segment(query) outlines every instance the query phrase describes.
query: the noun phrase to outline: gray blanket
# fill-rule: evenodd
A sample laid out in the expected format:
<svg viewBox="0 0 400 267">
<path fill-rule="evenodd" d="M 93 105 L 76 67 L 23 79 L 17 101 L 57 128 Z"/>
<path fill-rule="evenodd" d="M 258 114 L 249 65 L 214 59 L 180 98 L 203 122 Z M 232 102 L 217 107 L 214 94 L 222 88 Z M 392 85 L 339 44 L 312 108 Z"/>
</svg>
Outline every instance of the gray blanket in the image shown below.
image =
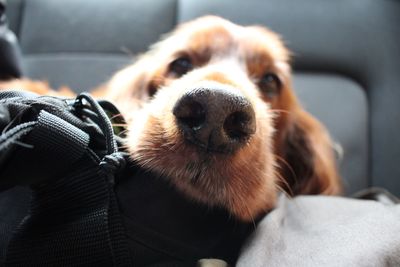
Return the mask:
<svg viewBox="0 0 400 267">
<path fill-rule="evenodd" d="M 264 266 L 268 267 L 301 266 L 400 266 L 400 205 L 369 200 L 360 200 L 338 197 L 316 196 L 302 196 L 291 199 L 281 196 L 278 207 L 264 218 L 258 226 L 256 231 L 245 246 L 238 261 L 237 266 Z"/>
</svg>

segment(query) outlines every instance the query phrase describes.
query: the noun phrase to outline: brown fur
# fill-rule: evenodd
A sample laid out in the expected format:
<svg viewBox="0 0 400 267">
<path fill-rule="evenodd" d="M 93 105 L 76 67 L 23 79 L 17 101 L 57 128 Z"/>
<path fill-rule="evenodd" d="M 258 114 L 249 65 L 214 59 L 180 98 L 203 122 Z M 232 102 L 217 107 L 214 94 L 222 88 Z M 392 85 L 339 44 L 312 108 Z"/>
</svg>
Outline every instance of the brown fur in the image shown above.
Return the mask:
<svg viewBox="0 0 400 267">
<path fill-rule="evenodd" d="M 183 24 L 138 59 L 136 63 L 118 72 L 97 94 L 115 101 L 128 121 L 128 148 L 134 160 L 144 167 L 166 177 L 179 189 L 192 198 L 212 206 L 226 207 L 231 213 L 248 222 L 273 207 L 280 187 L 290 194 L 336 194 L 340 192 L 340 183 L 335 164 L 330 137 L 322 125 L 301 107 L 292 89 L 289 60 L 290 54 L 277 35 L 264 27 L 256 26 L 242 27 L 217 17 L 208 16 Z M 226 87 L 230 90 L 237 90 L 249 100 L 255 110 L 257 127 L 256 132 L 244 147 L 232 154 L 213 153 L 202 151 L 184 140 L 171 111 L 175 103 L 187 90 L 196 87 Z M 280 79 L 281 87 L 279 94 L 272 97 L 261 92 L 257 85 L 261 77 L 267 72 L 272 72 Z M 194 69 L 181 77 L 177 77 L 169 72 L 168 67 L 172 61 L 181 56 L 185 56 L 191 58 Z M 20 83 L 24 87 L 30 89 L 32 85 Z"/>
</svg>

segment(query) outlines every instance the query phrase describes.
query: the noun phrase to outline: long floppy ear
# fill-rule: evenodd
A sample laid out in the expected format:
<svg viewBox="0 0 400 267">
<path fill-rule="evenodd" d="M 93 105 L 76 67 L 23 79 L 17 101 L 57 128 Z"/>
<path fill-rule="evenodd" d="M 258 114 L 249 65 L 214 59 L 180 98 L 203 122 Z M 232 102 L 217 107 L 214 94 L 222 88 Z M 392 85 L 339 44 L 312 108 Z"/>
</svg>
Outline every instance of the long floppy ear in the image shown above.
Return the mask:
<svg viewBox="0 0 400 267">
<path fill-rule="evenodd" d="M 301 108 L 298 107 L 290 121 L 287 131 L 283 139 L 282 149 L 281 154 L 286 162 L 282 166 L 282 177 L 286 180 L 286 184 L 282 185 L 286 190 L 290 194 L 296 195 L 301 194 L 324 194 L 331 195 L 341 193 L 341 185 L 339 176 L 337 171 L 332 142 L 325 128 L 312 116 Z"/>
</svg>

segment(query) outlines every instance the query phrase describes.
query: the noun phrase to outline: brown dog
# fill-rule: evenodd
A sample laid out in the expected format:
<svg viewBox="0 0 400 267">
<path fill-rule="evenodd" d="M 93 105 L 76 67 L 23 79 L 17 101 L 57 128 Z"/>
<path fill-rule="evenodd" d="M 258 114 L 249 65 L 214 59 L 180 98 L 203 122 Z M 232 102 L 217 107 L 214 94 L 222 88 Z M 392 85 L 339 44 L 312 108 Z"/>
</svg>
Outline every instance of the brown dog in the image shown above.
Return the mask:
<svg viewBox="0 0 400 267">
<path fill-rule="evenodd" d="M 300 106 L 291 87 L 290 55 L 278 35 L 263 27 L 257 26 L 242 27 L 217 17 L 207 16 L 183 24 L 138 59 L 136 63 L 120 71 L 97 93 L 114 101 L 128 121 L 128 131 L 127 145 L 133 159 L 145 168 L 169 178 L 172 183 L 189 197 L 211 206 L 223 206 L 241 220 L 249 221 L 274 207 L 278 190 L 283 190 L 292 195 L 301 194 L 337 194 L 340 190 L 340 183 L 335 164 L 331 141 L 323 126 Z"/>
</svg>

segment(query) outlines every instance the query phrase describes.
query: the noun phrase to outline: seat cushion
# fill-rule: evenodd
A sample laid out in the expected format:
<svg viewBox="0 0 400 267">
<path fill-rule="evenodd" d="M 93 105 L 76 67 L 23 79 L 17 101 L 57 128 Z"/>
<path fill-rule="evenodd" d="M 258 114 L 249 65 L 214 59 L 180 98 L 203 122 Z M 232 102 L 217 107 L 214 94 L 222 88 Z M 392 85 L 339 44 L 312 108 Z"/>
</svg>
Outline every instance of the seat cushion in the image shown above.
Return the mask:
<svg viewBox="0 0 400 267">
<path fill-rule="evenodd" d="M 99 2 L 95 0 L 82 1 L 78 0 L 63 1 L 41 0 L 31 0 L 27 1 L 13 0 L 8 7 L 10 27 L 17 33 L 25 59 L 25 75 L 33 79 L 48 80 L 52 88 L 67 85 L 78 91 L 86 91 L 108 80 L 114 72 L 132 61 L 134 55 L 146 51 L 149 45 L 157 40 L 161 34 L 168 32 L 174 27 L 176 14 L 176 0 L 153 0 L 144 2 L 120 0 Z"/>
</svg>

